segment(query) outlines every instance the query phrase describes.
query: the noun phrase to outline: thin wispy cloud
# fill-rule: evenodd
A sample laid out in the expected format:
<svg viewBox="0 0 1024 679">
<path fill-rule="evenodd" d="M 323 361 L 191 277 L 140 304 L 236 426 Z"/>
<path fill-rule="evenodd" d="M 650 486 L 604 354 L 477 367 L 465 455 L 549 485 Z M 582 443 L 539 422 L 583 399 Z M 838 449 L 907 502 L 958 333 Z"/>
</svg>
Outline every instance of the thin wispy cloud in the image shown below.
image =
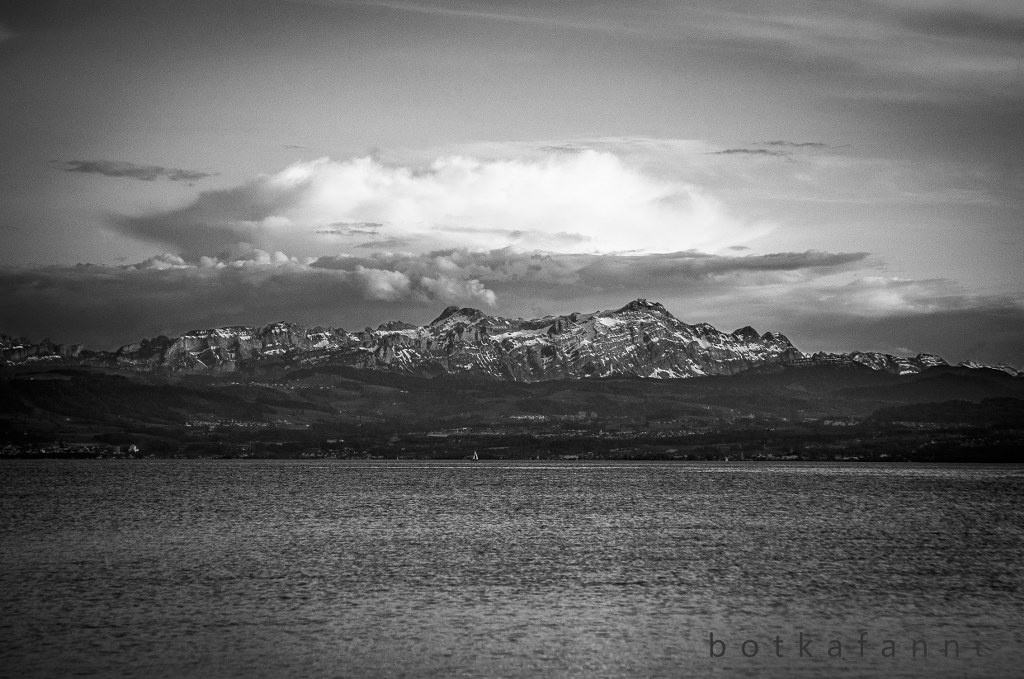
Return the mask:
<svg viewBox="0 0 1024 679">
<path fill-rule="evenodd" d="M 653 39 L 685 41 L 732 63 L 768 64 L 770 75 L 799 74 L 810 81 L 823 97 L 875 97 L 906 101 L 932 101 L 977 106 L 970 98 L 984 92 L 1018 101 L 1024 94 L 1024 83 L 1019 76 L 1023 42 L 1020 37 L 1024 23 L 1024 10 L 1019 3 L 972 2 L 943 7 L 914 1 L 882 3 L 832 3 L 808 12 L 806 2 L 794 0 L 772 3 L 771 7 L 697 3 L 654 3 L 631 24 L 642 22 L 644 33 Z"/>
<path fill-rule="evenodd" d="M 821 142 L 798 142 L 783 140 L 775 140 L 762 142 L 763 145 L 773 147 L 798 148 L 824 148 L 828 147 L 828 144 Z"/>
<path fill-rule="evenodd" d="M 412 244 L 411 240 L 398 238 L 384 238 L 376 240 L 358 243 L 353 246 L 355 249 L 366 250 L 371 250 L 390 249 L 394 250 L 407 248 Z"/>
<path fill-rule="evenodd" d="M 127 178 L 145 181 L 155 181 L 159 179 L 164 179 L 174 182 L 193 182 L 218 174 L 197 170 L 172 168 L 155 165 L 140 165 L 123 161 L 97 160 L 72 160 L 62 163 L 65 171 L 78 173 L 95 174 L 117 178 Z"/>
<path fill-rule="evenodd" d="M 805 142 L 782 140 L 756 142 L 747 146 L 732 147 L 721 150 L 708 152 L 712 155 L 741 155 L 786 158 L 791 159 L 798 154 L 805 156 L 810 152 L 820 152 L 831 148 L 829 144 L 822 142 Z"/>
<path fill-rule="evenodd" d="M 897 354 L 924 352 L 936 353 L 954 362 L 975 358 L 992 363 L 1003 361 L 1024 366 L 1024 311 L 1018 299 L 1003 295 L 969 294 L 953 282 L 941 279 L 919 280 L 881 276 L 861 276 L 844 285 L 829 285 L 820 281 L 785 289 L 749 290 L 751 304 L 775 302 L 772 321 L 786 328 L 788 333 L 801 338 L 801 348 L 806 351 L 879 351 Z"/>
<path fill-rule="evenodd" d="M 952 6 L 933 6 L 923 5 L 895 7 L 892 11 L 898 22 L 907 29 L 925 35 L 975 40 L 990 45 L 994 42 L 1004 42 L 1019 46 L 1024 39 L 1024 14 L 1018 4 L 1016 12 L 1011 9 L 1011 4 L 999 9 L 991 3 L 973 3 L 967 2 Z"/>
<path fill-rule="evenodd" d="M 618 32 L 634 32 L 632 28 L 626 23 L 581 16 L 577 13 L 562 13 L 554 6 L 554 11 L 538 12 L 536 6 L 521 5 L 517 13 L 514 2 L 502 7 L 505 11 L 496 11 L 493 6 L 486 3 L 464 3 L 460 5 L 448 2 L 438 2 L 406 0 L 301 0 L 318 4 L 335 5 L 362 5 L 412 13 L 496 22 L 520 24 L 577 31 L 609 33 Z"/>
<path fill-rule="evenodd" d="M 340 221 L 332 223 L 328 226 L 316 229 L 317 234 L 344 236 L 356 235 L 369 236 L 377 236 L 383 224 L 375 222 L 346 222 Z"/>
<path fill-rule="evenodd" d="M 788 153 L 761 148 L 730 148 L 719 151 L 713 153 L 716 155 L 747 155 L 758 156 L 781 157 L 788 157 Z"/>
</svg>

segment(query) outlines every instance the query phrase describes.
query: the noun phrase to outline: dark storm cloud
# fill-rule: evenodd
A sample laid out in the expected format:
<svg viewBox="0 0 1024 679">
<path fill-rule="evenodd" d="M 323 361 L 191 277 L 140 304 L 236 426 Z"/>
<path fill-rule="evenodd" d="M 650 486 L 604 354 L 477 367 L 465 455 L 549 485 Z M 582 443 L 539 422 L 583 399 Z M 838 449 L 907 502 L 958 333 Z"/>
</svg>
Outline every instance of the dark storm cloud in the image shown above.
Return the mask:
<svg viewBox="0 0 1024 679">
<path fill-rule="evenodd" d="M 154 181 L 162 178 L 172 181 L 190 182 L 200 180 L 217 174 L 195 170 L 179 169 L 153 165 L 138 165 L 130 162 L 103 160 L 71 160 L 64 163 L 66 172 L 97 174 L 109 177 L 135 179 L 145 181 Z"/>
<path fill-rule="evenodd" d="M 310 268 L 351 271 L 359 267 L 380 270 L 397 271 L 412 277 L 436 277 L 443 275 L 459 280 L 478 280 L 489 287 L 498 286 L 519 288 L 523 286 L 535 286 L 539 288 L 583 285 L 577 272 L 599 256 L 575 255 L 554 255 L 543 253 L 522 253 L 506 248 L 484 252 L 455 249 L 440 250 L 422 254 L 379 252 L 358 256 L 323 256 L 311 263 Z"/>
<path fill-rule="evenodd" d="M 770 276 L 774 274 L 791 274 L 820 275 L 859 263 L 866 259 L 868 253 L 827 253 L 814 251 L 739 257 L 720 256 L 691 252 L 631 256 L 625 255 L 562 255 L 546 253 L 525 253 L 506 248 L 484 252 L 456 249 L 442 250 L 420 255 L 387 253 L 376 253 L 363 256 L 324 256 L 312 262 L 310 267 L 337 270 L 352 270 L 356 267 L 398 271 L 411 276 L 435 276 L 442 272 L 454 278 L 478 280 L 501 295 L 502 290 L 529 291 L 538 294 L 554 294 L 554 290 L 584 294 L 595 289 L 620 289 L 630 286 L 643 286 L 641 290 L 670 290 L 698 286 L 727 287 L 738 284 L 750 276 Z"/>
<path fill-rule="evenodd" d="M 182 208 L 146 215 L 117 218 L 112 224 L 114 228 L 128 236 L 173 246 L 187 256 L 195 257 L 222 253 L 233 248 L 238 242 L 252 242 L 260 223 L 276 214 L 277 210 L 286 209 L 302 198 L 303 194 L 287 187 L 275 186 L 257 180 L 229 189 L 203 192 L 193 203 Z"/>
</svg>

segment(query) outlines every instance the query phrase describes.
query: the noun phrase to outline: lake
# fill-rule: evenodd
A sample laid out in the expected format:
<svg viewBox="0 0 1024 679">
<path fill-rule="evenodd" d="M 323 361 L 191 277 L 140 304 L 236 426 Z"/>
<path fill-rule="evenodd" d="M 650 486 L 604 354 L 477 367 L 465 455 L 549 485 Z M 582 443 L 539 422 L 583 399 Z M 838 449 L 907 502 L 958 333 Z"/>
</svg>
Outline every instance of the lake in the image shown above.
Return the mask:
<svg viewBox="0 0 1024 679">
<path fill-rule="evenodd" d="M 0 461 L 0 675 L 14 677 L 85 676 L 194 677 L 761 677 L 984 677 L 1018 675 L 1024 663 L 1024 469 L 1018 466 L 774 463 L 673 463 L 168 460 Z"/>
</svg>

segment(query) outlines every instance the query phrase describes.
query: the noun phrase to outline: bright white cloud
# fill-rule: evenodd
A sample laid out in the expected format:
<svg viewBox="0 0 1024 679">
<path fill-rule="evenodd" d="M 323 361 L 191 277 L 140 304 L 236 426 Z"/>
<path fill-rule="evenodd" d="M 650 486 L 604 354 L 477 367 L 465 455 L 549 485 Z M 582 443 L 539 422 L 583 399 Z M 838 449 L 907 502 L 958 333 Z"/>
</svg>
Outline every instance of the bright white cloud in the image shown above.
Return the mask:
<svg viewBox="0 0 1024 679">
<path fill-rule="evenodd" d="M 362 258 L 346 256 L 317 259 L 292 257 L 278 251 L 272 253 L 259 249 L 253 249 L 239 257 L 223 259 L 204 255 L 191 263 L 178 255 L 167 253 L 151 257 L 140 263 L 121 267 L 92 267 L 87 270 L 99 278 L 123 275 L 130 272 L 161 272 L 176 270 L 184 276 L 206 276 L 209 282 L 233 275 L 252 276 L 251 280 L 265 281 L 279 275 L 320 285 L 327 279 L 331 287 L 343 289 L 349 295 L 365 301 L 400 302 L 428 305 L 453 302 L 493 307 L 497 301 L 497 295 L 476 277 L 482 274 L 493 274 L 489 266 L 472 266 L 473 258 L 486 257 L 485 253 L 456 252 L 434 253 L 416 256 L 381 253 Z M 338 300 L 344 305 L 352 300 Z"/>
<path fill-rule="evenodd" d="M 432 298 L 445 299 L 469 299 L 482 302 L 488 306 L 494 306 L 497 300 L 496 294 L 487 288 L 480 281 L 473 279 L 466 280 L 448 276 L 442 275 L 436 278 L 424 277 L 420 280 L 420 284 L 423 288 Z"/>
<path fill-rule="evenodd" d="M 354 272 L 354 276 L 366 298 L 371 300 L 392 301 L 408 297 L 411 290 L 411 281 L 407 275 L 401 272 L 367 268 L 361 265 L 357 265 Z"/>
<path fill-rule="evenodd" d="M 148 258 L 133 267 L 140 270 L 162 270 L 183 268 L 187 268 L 190 266 L 181 256 L 170 253 L 165 253 Z"/>
<path fill-rule="evenodd" d="M 301 255 L 319 255 L 369 243 L 399 243 L 405 249 L 420 253 L 453 246 L 483 249 L 510 247 L 523 251 L 539 250 L 558 253 L 667 252 L 691 249 L 716 250 L 752 238 L 766 230 L 737 221 L 712 195 L 694 185 L 652 177 L 626 164 L 614 153 L 585 149 L 571 154 L 553 150 L 531 158 L 481 160 L 461 155 L 443 157 L 422 168 L 386 165 L 367 157 L 337 162 L 326 158 L 294 164 L 276 174 L 264 176 L 236 189 L 203 193 L 194 204 L 176 211 L 126 221 L 123 228 L 132 234 L 177 245 L 186 255 L 197 256 L 237 250 L 240 244 L 268 251 L 280 250 Z M 346 228 L 352 224 L 374 224 L 374 230 Z"/>
</svg>

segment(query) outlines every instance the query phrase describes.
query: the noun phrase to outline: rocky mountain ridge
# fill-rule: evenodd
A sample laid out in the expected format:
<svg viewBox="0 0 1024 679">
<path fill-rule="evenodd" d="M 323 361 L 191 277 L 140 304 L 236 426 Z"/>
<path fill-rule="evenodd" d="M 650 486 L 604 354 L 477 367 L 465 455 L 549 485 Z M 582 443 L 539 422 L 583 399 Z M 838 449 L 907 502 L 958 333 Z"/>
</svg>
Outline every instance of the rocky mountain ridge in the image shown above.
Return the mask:
<svg viewBox="0 0 1024 679">
<path fill-rule="evenodd" d="M 727 334 L 706 323 L 692 325 L 679 320 L 658 303 L 637 299 L 616 310 L 585 314 L 575 313 L 529 320 L 497 317 L 472 308 L 448 307 L 432 322 L 422 327 L 395 321 L 354 333 L 331 327 L 308 327 L 284 321 L 261 327 L 237 326 L 190 331 L 177 338 L 158 336 L 108 352 L 91 351 L 78 345 L 55 345 L 46 340 L 38 344 L 0 334 L 0 361 L 11 365 L 39 361 L 69 361 L 144 372 L 245 373 L 282 367 L 342 366 L 370 370 L 386 370 L 414 376 L 469 375 L 524 382 L 621 376 L 665 379 L 734 374 L 746 370 L 776 366 L 859 364 L 892 374 L 909 374 L 948 364 L 938 356 L 923 353 L 911 358 L 877 353 L 803 354 L 781 333 L 758 333 L 748 326 Z M 1015 376 L 1021 373 L 1007 365 L 997 368 Z"/>
</svg>

